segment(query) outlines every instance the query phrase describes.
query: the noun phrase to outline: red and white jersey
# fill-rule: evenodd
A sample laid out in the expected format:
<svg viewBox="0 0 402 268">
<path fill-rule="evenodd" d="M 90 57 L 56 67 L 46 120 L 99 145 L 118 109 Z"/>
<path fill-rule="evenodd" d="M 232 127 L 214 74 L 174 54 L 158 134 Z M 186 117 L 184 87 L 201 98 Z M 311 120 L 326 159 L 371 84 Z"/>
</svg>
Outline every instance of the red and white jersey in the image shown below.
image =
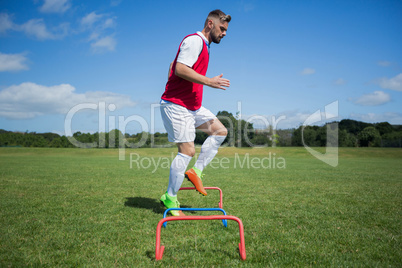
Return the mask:
<svg viewBox="0 0 402 268">
<path fill-rule="evenodd" d="M 201 32 L 197 32 L 197 33 L 186 36 L 181 43 L 174 61 L 172 67 L 167 84 L 166 83 L 165 91 L 162 96 L 162 99 L 182 106 L 193 111 L 197 110 L 202 106 L 203 85 L 191 82 L 179 77 L 175 73 L 176 63 L 179 62 L 185 64 L 200 74 L 205 76 L 207 71 L 209 59 L 209 46 L 208 42 Z"/>
</svg>

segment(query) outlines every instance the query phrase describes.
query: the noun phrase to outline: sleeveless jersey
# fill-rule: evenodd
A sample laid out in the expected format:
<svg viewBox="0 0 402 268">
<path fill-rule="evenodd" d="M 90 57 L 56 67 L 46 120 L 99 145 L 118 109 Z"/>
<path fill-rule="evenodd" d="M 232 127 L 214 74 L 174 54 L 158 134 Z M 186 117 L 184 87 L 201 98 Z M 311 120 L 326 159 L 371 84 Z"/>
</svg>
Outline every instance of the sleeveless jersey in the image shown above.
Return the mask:
<svg viewBox="0 0 402 268">
<path fill-rule="evenodd" d="M 202 103 L 203 91 L 203 85 L 191 82 L 184 79 L 176 75 L 175 72 L 177 60 L 180 50 L 181 45 L 186 38 L 193 35 L 197 35 L 202 39 L 203 43 L 203 47 L 200 53 L 196 62 L 191 68 L 201 75 L 205 76 L 207 71 L 209 61 L 209 57 L 208 48 L 204 39 L 196 33 L 186 36 L 180 44 L 177 54 L 172 66 L 168 81 L 166 85 L 165 90 L 161 98 L 164 100 L 180 105 L 188 109 L 193 111 L 197 110 L 201 107 Z"/>
</svg>

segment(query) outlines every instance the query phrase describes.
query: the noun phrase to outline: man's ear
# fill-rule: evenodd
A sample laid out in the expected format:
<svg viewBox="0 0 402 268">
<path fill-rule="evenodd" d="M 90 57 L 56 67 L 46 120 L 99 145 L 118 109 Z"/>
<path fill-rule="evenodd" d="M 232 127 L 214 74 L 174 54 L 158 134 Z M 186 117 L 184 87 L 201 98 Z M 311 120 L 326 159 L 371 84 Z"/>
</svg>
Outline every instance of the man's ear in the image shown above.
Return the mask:
<svg viewBox="0 0 402 268">
<path fill-rule="evenodd" d="M 211 18 L 208 22 L 208 28 L 211 29 L 213 28 L 213 21 Z"/>
</svg>

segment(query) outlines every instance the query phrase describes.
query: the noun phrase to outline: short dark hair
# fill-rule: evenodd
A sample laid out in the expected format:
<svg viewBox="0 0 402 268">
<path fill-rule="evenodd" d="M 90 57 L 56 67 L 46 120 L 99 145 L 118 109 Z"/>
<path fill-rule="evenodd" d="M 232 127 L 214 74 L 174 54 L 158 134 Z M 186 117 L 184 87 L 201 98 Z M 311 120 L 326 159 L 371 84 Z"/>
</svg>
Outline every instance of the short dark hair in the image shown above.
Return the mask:
<svg viewBox="0 0 402 268">
<path fill-rule="evenodd" d="M 204 28 L 207 25 L 209 20 L 214 19 L 218 19 L 222 22 L 228 22 L 228 24 L 231 20 L 231 16 L 229 15 L 227 15 L 222 11 L 218 9 L 214 10 L 209 13 L 204 25 Z"/>
</svg>

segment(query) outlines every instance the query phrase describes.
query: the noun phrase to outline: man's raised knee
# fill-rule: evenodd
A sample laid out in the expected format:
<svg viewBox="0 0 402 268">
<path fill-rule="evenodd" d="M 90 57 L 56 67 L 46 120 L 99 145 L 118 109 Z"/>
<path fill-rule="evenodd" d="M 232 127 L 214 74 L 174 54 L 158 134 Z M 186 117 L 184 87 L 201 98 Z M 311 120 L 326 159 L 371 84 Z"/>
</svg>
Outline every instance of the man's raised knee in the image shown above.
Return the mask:
<svg viewBox="0 0 402 268">
<path fill-rule="evenodd" d="M 226 127 L 223 127 L 219 129 L 216 135 L 219 136 L 226 136 L 228 135 L 228 131 L 227 131 Z"/>
</svg>

